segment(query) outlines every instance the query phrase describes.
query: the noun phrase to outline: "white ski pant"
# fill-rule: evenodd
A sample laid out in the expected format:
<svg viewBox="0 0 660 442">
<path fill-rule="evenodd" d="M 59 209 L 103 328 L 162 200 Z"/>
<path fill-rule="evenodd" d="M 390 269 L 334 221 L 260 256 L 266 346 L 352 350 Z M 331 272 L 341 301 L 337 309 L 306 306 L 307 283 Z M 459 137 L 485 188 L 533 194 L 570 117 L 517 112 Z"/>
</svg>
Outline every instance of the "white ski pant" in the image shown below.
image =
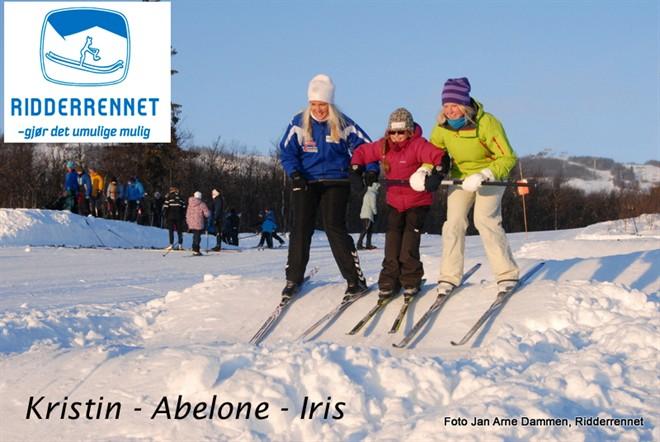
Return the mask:
<svg viewBox="0 0 660 442">
<path fill-rule="evenodd" d="M 519 268 L 515 262 L 502 225 L 501 202 L 505 187 L 483 186 L 476 192 L 468 192 L 459 187 L 453 186 L 449 189 L 447 219 L 442 228 L 443 244 L 443 250 L 440 276 L 439 280 L 458 285 L 463 275 L 464 262 L 465 235 L 468 225 L 468 213 L 474 204 L 474 223 L 480 235 L 489 262 L 497 281 L 508 279 L 519 279 Z"/>
</svg>

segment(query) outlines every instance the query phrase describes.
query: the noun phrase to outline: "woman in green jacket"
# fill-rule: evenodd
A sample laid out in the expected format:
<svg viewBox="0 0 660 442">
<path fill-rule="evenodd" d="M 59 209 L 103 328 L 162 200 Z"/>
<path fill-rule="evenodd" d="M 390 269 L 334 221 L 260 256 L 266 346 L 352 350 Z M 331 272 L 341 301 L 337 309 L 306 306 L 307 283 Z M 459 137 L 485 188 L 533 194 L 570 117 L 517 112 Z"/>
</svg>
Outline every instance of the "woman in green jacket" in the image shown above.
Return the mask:
<svg viewBox="0 0 660 442">
<path fill-rule="evenodd" d="M 450 187 L 448 199 L 447 220 L 443 226 L 443 250 L 439 290 L 446 293 L 459 284 L 463 274 L 465 234 L 468 226 L 467 218 L 470 208 L 474 205 L 474 223 L 480 234 L 490 265 L 496 276 L 499 291 L 504 291 L 514 285 L 519 276 L 519 269 L 513 258 L 502 224 L 501 203 L 504 187 L 489 186 L 481 187 L 484 181 L 506 179 L 516 162 L 517 158 L 509 143 L 501 123 L 492 115 L 484 111 L 482 105 L 470 96 L 471 85 L 466 77 L 446 80 L 442 94 L 443 107 L 438 117 L 438 123 L 431 133 L 430 142 L 449 153 L 453 161 L 452 178 L 463 179 L 463 185 Z"/>
</svg>

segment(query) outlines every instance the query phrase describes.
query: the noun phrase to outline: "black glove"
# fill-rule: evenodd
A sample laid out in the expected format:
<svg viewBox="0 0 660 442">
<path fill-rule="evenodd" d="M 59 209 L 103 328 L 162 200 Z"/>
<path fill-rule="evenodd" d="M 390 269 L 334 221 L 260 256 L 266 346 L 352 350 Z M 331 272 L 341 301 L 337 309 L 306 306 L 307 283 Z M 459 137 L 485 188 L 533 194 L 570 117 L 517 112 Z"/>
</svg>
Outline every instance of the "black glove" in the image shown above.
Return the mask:
<svg viewBox="0 0 660 442">
<path fill-rule="evenodd" d="M 364 166 L 355 164 L 351 166 L 351 170 L 349 174 L 349 179 L 352 193 L 361 193 L 364 187 L 364 182 L 363 178 Z"/>
<path fill-rule="evenodd" d="M 302 176 L 300 172 L 296 171 L 291 174 L 292 184 L 292 189 L 293 191 L 297 191 L 306 190 L 307 188 L 307 183 L 306 179 Z"/>
<path fill-rule="evenodd" d="M 364 176 L 364 181 L 366 186 L 368 187 L 377 182 L 378 182 L 379 176 L 377 172 L 373 171 L 367 171 Z"/>
<path fill-rule="evenodd" d="M 425 184 L 425 190 L 429 192 L 433 192 L 437 191 L 440 185 L 442 180 L 444 179 L 445 175 L 442 170 L 442 163 L 441 165 L 436 166 L 432 169 L 431 174 L 426 176 L 424 186 Z"/>
<path fill-rule="evenodd" d="M 451 157 L 450 159 L 448 152 L 447 154 L 446 151 L 441 160 L 440 167 L 440 172 L 445 176 L 449 174 L 451 167 Z"/>
</svg>

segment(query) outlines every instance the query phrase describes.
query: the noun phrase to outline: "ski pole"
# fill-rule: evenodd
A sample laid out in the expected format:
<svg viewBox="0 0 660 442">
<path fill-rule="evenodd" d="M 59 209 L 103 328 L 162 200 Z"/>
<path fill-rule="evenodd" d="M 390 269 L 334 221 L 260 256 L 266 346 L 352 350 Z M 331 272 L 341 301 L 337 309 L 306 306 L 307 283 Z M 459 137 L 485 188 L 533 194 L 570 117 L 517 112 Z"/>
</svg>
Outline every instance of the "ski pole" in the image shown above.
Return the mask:
<svg viewBox="0 0 660 442">
<path fill-rule="evenodd" d="M 483 181 L 480 185 L 489 186 L 514 187 L 534 187 L 536 183 L 525 180 L 520 180 L 512 181 L 506 180 L 508 181 Z M 389 180 L 385 180 L 385 184 L 391 186 L 409 186 L 409 180 L 387 179 Z M 441 181 L 441 185 L 446 186 L 457 185 L 461 185 L 464 181 L 461 179 L 448 179 Z"/>
<path fill-rule="evenodd" d="M 487 186 L 515 187 L 533 187 L 535 183 L 529 182 L 526 180 L 518 180 L 514 181 L 512 180 L 510 181 L 483 181 L 480 185 Z M 464 181 L 461 179 L 453 179 L 451 180 L 445 180 L 441 181 L 441 185 L 447 186 L 454 185 L 461 185 Z"/>
<path fill-rule="evenodd" d="M 242 240 L 248 238 L 259 235 L 261 233 L 254 233 L 256 234 L 252 234 L 238 238 Z"/>
<path fill-rule="evenodd" d="M 134 243 L 133 243 L 117 233 L 112 229 L 108 227 L 107 226 L 107 230 L 125 242 L 131 247 L 133 248 L 137 248 Z"/>
<path fill-rule="evenodd" d="M 206 237 L 206 253 L 210 252 L 209 251 L 209 240 L 208 231 L 207 229 L 205 233 Z"/>
</svg>

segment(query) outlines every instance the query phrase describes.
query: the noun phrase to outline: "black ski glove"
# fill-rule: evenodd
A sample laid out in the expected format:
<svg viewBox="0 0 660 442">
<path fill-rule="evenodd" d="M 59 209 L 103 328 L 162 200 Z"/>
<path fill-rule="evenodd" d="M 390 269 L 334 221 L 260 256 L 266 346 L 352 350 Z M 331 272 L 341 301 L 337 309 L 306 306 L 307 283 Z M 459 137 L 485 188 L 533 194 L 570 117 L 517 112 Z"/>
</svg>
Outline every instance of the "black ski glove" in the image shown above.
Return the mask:
<svg viewBox="0 0 660 442">
<path fill-rule="evenodd" d="M 307 183 L 306 179 L 302 176 L 300 172 L 296 171 L 291 174 L 292 184 L 292 189 L 293 191 L 297 191 L 306 190 L 307 188 Z"/>
<path fill-rule="evenodd" d="M 451 167 L 451 159 L 448 153 L 446 151 L 441 160 L 440 166 L 441 168 L 441 173 L 445 176 L 449 174 Z"/>
<path fill-rule="evenodd" d="M 363 178 L 364 166 L 355 164 L 351 166 L 351 170 L 349 174 L 349 179 L 352 193 L 361 193 L 364 187 L 364 183 Z"/>
<path fill-rule="evenodd" d="M 425 184 L 425 190 L 429 192 L 433 192 L 437 191 L 441 183 L 445 176 L 442 170 L 442 165 L 438 165 L 433 168 L 430 175 L 426 175 L 424 186 Z"/>
<path fill-rule="evenodd" d="M 367 171 L 364 176 L 364 181 L 366 186 L 368 187 L 377 182 L 378 182 L 379 176 L 377 175 L 379 174 L 374 171 Z"/>
</svg>

